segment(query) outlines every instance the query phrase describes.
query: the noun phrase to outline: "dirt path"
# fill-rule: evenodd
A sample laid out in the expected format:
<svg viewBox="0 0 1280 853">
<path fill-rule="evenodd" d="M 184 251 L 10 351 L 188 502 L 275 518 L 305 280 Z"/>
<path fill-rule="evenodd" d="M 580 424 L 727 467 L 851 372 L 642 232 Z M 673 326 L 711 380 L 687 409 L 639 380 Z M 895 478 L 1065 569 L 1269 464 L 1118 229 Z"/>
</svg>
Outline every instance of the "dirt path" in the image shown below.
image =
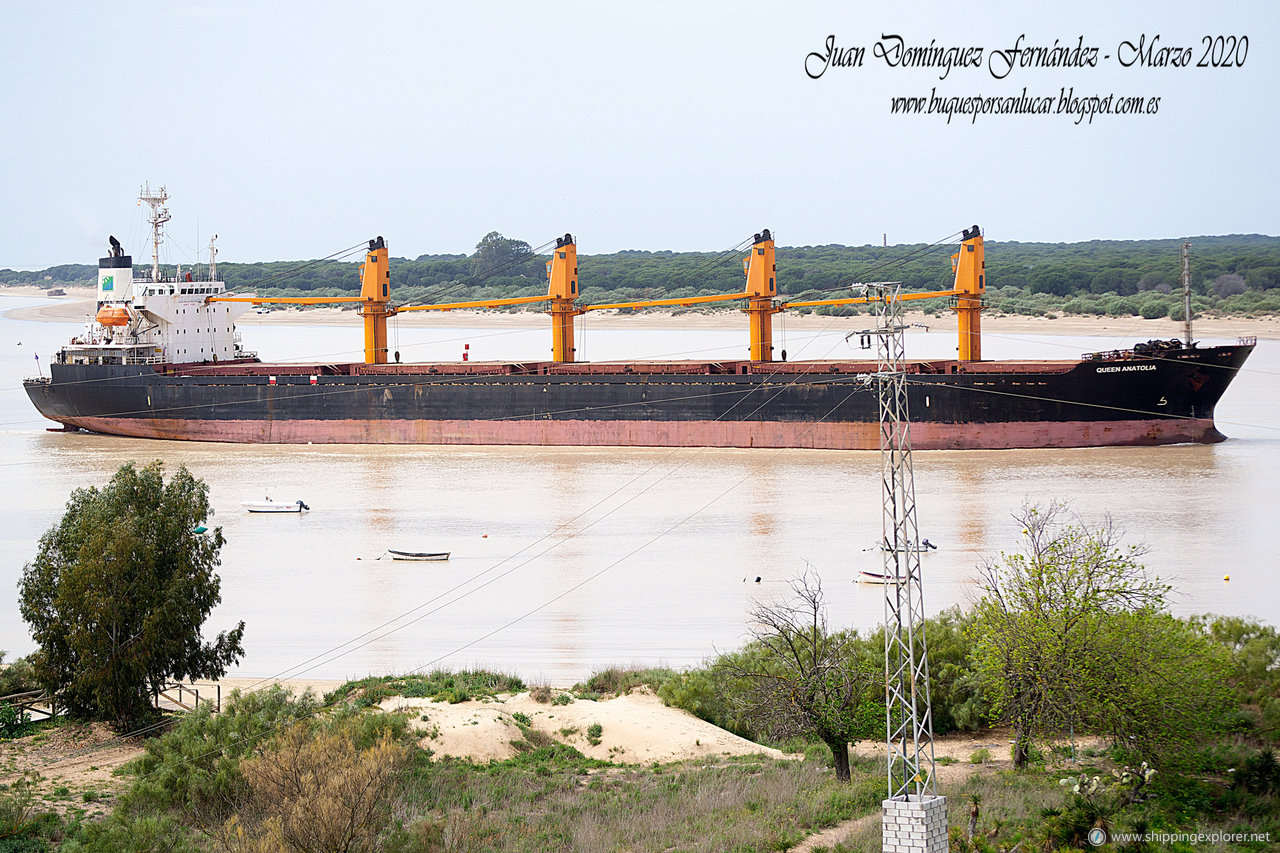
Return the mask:
<svg viewBox="0 0 1280 853">
<path fill-rule="evenodd" d="M 104 723 L 67 723 L 0 744 L 0 783 L 10 784 L 24 777 L 36 779 L 34 788 L 37 800 L 43 802 L 43 806 L 65 815 L 73 811 L 82 811 L 91 816 L 109 812 L 117 797 L 132 784 L 129 778 L 112 775 L 120 766 L 140 756 L 143 751 L 141 739 L 119 737 Z"/>
<path fill-rule="evenodd" d="M 949 788 L 960 785 L 974 773 L 994 774 L 999 771 L 1012 769 L 1010 732 L 1006 729 L 991 729 L 977 733 L 959 733 L 937 738 L 934 743 L 935 759 L 939 760 L 936 769 L 940 792 L 945 796 Z M 876 811 L 868 815 L 846 821 L 813 834 L 791 849 L 792 853 L 810 853 L 819 848 L 831 848 L 872 832 L 878 837 L 881 815 Z M 855 745 L 853 753 L 862 758 L 882 758 L 885 748 L 883 743 L 867 741 Z M 1077 738 L 1076 749 L 1083 750 L 1104 746 L 1103 739 L 1094 737 Z M 971 762 L 971 755 L 985 748 L 990 754 L 989 758 L 976 764 Z M 960 807 L 959 801 L 948 802 L 949 811 Z"/>
</svg>

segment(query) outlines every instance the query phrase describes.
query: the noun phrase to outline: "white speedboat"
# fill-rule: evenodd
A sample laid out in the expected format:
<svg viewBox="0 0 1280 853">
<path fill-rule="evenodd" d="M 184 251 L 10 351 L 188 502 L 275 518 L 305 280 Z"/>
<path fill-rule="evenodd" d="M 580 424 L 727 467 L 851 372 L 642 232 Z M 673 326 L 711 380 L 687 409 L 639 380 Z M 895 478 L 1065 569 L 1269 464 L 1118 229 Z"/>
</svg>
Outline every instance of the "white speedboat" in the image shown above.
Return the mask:
<svg viewBox="0 0 1280 853">
<path fill-rule="evenodd" d="M 310 507 L 300 500 L 289 502 L 282 501 L 278 502 L 268 497 L 260 501 L 243 501 L 242 505 L 246 511 L 253 513 L 300 513 L 304 511 L 309 511 Z"/>
</svg>

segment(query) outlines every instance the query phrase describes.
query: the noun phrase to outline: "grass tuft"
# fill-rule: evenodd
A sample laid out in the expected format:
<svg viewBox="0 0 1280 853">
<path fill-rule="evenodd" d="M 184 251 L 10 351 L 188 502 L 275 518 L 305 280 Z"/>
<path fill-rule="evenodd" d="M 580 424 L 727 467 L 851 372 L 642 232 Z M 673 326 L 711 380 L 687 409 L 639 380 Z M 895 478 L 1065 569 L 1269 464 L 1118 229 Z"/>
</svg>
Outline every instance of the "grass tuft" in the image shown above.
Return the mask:
<svg viewBox="0 0 1280 853">
<path fill-rule="evenodd" d="M 574 686 L 571 691 L 581 698 L 587 698 L 587 694 L 592 694 L 590 698 L 625 695 L 635 688 L 641 686 L 646 686 L 656 692 L 666 683 L 677 675 L 673 670 L 665 668 L 621 668 L 613 667 L 595 673 L 584 682 Z"/>
<path fill-rule="evenodd" d="M 425 675 L 371 677 L 346 683 L 324 697 L 326 705 L 347 701 L 359 707 L 371 707 L 392 696 L 402 696 L 412 698 L 427 698 L 437 701 L 446 701 L 454 704 L 476 698 L 491 697 L 501 693 L 519 692 L 525 689 L 523 681 L 516 676 L 480 670 L 466 670 L 457 672 L 437 670 Z"/>
</svg>

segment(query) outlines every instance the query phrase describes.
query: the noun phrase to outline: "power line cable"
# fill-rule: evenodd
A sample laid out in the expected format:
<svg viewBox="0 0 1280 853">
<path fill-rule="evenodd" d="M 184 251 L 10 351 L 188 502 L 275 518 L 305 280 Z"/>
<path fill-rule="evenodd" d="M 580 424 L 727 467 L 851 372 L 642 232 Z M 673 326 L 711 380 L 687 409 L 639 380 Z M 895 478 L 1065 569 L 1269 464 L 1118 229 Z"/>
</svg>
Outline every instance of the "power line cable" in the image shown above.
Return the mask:
<svg viewBox="0 0 1280 853">
<path fill-rule="evenodd" d="M 665 474 L 653 483 L 643 489 L 635 495 L 634 495 L 626 501 L 610 510 L 591 524 L 586 527 L 581 529 L 583 530 L 587 529 L 620 509 L 624 506 L 629 503 L 636 498 L 645 493 L 650 489 L 657 485 L 660 482 L 670 476 L 676 471 L 688 463 L 689 460 L 686 460 L 679 465 L 678 465 L 673 469 Z M 115 741 L 121 740 L 131 736 L 134 736 L 140 733 L 148 733 L 151 731 L 153 731 L 162 724 L 157 724 L 146 727 L 143 729 L 133 732 L 122 734 L 111 740 L 107 741 L 84 748 L 88 751 L 96 750 L 102 748 L 111 743 Z M 497 577 L 489 580 L 484 584 L 469 591 L 456 599 L 452 600 L 441 606 L 442 607 L 447 606 L 466 596 L 474 593 L 494 582 L 508 575 L 512 572 L 521 567 L 529 562 L 535 558 L 531 558 L 520 565 L 508 570 Z M 325 662 L 327 663 L 337 659 L 342 656 L 344 656 L 352 651 L 361 647 L 391 634 L 406 627 L 414 622 L 418 621 L 422 618 L 425 618 L 426 615 L 430 615 L 430 613 L 421 615 L 412 621 L 399 626 L 391 631 L 385 634 L 368 641 L 352 649 L 350 649 L 335 657 L 331 658 Z M 471 583 L 475 580 L 481 577 L 486 574 L 493 569 L 490 569 L 473 576 L 472 578 L 467 580 L 460 584 L 456 585 L 453 589 L 442 594 L 442 595 L 446 595 L 453 591 L 460 589 Z M 420 605 L 419 608 L 415 608 L 393 619 L 386 622 L 382 626 L 371 630 L 378 630 L 382 627 L 393 624 L 398 621 L 410 615 L 421 607 L 426 605 Z M 576 536 L 581 535 L 581 530 L 572 534 L 568 537 L 555 543 L 549 548 L 543 552 L 544 554 L 552 548 L 556 547 L 564 542 L 576 537 Z M 670 458 L 672 454 L 674 454 L 678 448 L 673 448 L 669 453 L 664 455 L 663 459 L 656 462 L 647 470 L 651 471 L 655 468 L 666 459 Z M 589 510 L 587 510 L 577 516 L 569 521 L 557 527 L 557 531 L 575 522 L 578 519 L 583 517 Z M 607 500 L 621 491 L 621 487 L 620 489 L 616 490 L 607 498 L 597 502 L 594 506 L 598 506 L 602 504 L 603 500 Z M 333 651 L 344 648 L 347 645 L 355 641 L 348 641 L 348 643 L 345 643 L 336 647 L 330 651 Z M 830 415 L 830 411 L 824 417 L 820 419 L 810 426 L 810 429 L 814 428 L 816 424 Z M 726 494 L 738 485 L 746 479 L 744 476 L 744 479 L 740 481 L 728 490 L 726 490 L 724 494 Z M 291 672 L 298 667 L 294 666 L 282 671 L 286 673 Z M 757 407 L 756 411 L 757 411 L 769 402 L 765 400 Z M 786 448 L 782 448 L 777 450 L 776 450 L 774 455 L 778 455 L 782 452 L 785 452 Z M 538 541 L 543 541 L 551 535 L 553 535 L 556 531 L 552 531 L 552 534 L 545 535 Z M 361 639 L 367 636 L 370 632 L 366 632 L 364 633 L 355 639 Z M 842 405 L 844 401 L 839 402 L 831 411 L 835 411 L 835 409 Z M 708 448 L 698 448 L 699 454 L 706 451 Z M 642 475 L 637 475 L 637 477 L 633 478 L 631 482 L 636 482 Z M 518 620 L 514 620 L 505 627 L 511 627 L 509 626 L 521 620 L 517 619 Z M 436 596 L 427 603 L 433 602 L 442 596 Z M 67 761 L 74 763 L 75 756 L 70 757 Z M 778 389 L 773 396 L 781 393 L 783 389 Z M 309 663 L 317 658 L 313 658 L 303 663 Z M 863 389 L 855 389 L 849 396 L 856 392 Z M 521 553 L 529 547 L 532 546 L 526 546 L 526 549 L 522 549 L 517 554 Z M 548 602 L 542 606 L 548 606 L 552 602 Z M 302 673 L 295 673 L 292 677 L 298 677 L 296 676 Z M 490 636 L 497 632 L 492 632 L 486 636 Z M 497 565 L 501 566 L 503 562 L 507 562 L 504 560 Z M 596 577 L 603 573 L 603 571 L 596 574 Z M 563 598 L 563 594 L 568 594 L 568 591 L 559 596 Z M 310 670 L 302 670 L 303 673 Z M 689 517 L 692 517 L 697 514 L 695 513 Z M 697 453 L 695 456 L 689 458 L 696 458 Z M 534 612 L 538 609 L 543 609 L 538 607 Z M 264 683 L 260 681 L 258 684 Z M 796 381 L 794 378 L 792 382 Z M 583 584 L 579 584 L 580 587 Z M 527 618 L 526 616 L 521 618 Z M 324 710 L 323 708 L 318 710 Z M 847 401 L 848 397 L 845 398 Z M 737 406 L 736 402 L 734 405 Z M 776 373 L 776 368 L 774 372 Z M 531 613 L 527 615 L 532 615 Z M 430 611 L 433 613 L 434 611 Z M 312 669 L 315 667 L 311 667 Z M 264 735 L 268 733 L 264 733 Z"/>
</svg>

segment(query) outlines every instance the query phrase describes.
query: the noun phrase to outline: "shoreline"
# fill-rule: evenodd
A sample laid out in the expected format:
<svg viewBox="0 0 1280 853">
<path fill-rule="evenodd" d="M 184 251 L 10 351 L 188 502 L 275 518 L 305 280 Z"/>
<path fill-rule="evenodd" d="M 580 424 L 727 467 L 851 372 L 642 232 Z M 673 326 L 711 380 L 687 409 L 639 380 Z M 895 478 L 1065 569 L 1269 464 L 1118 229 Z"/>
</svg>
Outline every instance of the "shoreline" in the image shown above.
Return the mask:
<svg viewBox="0 0 1280 853">
<path fill-rule="evenodd" d="M 1151 320 L 1135 317 L 1060 316 L 1054 319 L 992 312 L 984 315 L 983 330 L 991 333 L 1133 338 L 1137 340 L 1181 338 L 1184 324 L 1167 318 Z M 740 311 L 729 310 L 713 314 L 655 311 L 629 316 L 607 311 L 578 320 L 589 329 L 701 330 L 744 330 L 748 326 Z M 446 328 L 549 329 L 548 316 L 536 310 L 517 313 L 477 310 L 456 310 L 445 312 L 417 312 L 398 317 L 391 321 L 408 328 Z M 65 297 L 54 297 L 50 304 L 5 310 L 1 302 L 0 309 L 10 319 L 40 322 L 86 322 L 93 310 L 94 290 L 87 288 L 72 288 Z M 276 309 L 268 314 L 247 313 L 236 321 L 240 325 L 359 326 L 360 320 L 353 311 L 336 308 L 298 309 Z M 1262 340 L 1280 340 L 1280 315 L 1259 318 L 1207 317 L 1195 320 L 1195 332 L 1201 338 L 1234 338 L 1253 335 Z M 836 317 L 805 314 L 787 315 L 783 321 L 790 330 L 847 332 L 867 328 L 870 316 Z M 906 322 L 923 324 L 939 332 L 956 332 L 956 317 L 950 311 L 933 315 L 911 310 L 904 315 Z M 44 288 L 21 286 L 0 288 L 0 296 L 45 297 Z"/>
</svg>

